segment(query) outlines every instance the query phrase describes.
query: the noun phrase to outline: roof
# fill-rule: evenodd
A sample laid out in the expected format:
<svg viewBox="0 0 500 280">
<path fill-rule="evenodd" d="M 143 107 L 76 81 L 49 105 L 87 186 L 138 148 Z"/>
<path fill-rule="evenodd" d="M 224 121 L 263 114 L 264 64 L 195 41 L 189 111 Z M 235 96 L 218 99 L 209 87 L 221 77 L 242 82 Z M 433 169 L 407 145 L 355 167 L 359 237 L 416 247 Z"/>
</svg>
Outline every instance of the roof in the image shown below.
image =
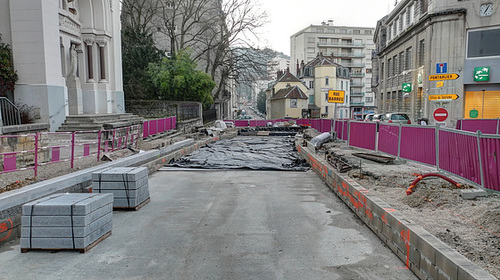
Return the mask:
<svg viewBox="0 0 500 280">
<path fill-rule="evenodd" d="M 282 89 L 281 89 L 270 99 L 272 100 L 285 99 L 308 99 L 308 96 L 297 86 L 293 86 Z"/>
<path fill-rule="evenodd" d="M 316 56 L 316 58 L 307 63 L 304 67 L 308 67 L 327 66 L 331 66 L 342 67 L 341 65 L 333 61 L 333 57 L 326 57 L 320 54 Z"/>
<path fill-rule="evenodd" d="M 290 73 L 289 69 L 287 69 L 287 71 L 276 81 L 277 83 L 282 82 L 297 82 L 301 83 L 301 82 L 297 77 Z"/>
</svg>

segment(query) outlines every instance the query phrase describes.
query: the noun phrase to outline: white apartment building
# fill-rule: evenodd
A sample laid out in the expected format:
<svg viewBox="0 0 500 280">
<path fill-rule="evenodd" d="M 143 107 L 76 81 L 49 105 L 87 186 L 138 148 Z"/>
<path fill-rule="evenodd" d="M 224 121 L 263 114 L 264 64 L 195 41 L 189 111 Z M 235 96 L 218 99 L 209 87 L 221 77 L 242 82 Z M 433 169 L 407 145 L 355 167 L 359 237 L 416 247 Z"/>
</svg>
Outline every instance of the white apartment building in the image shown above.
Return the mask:
<svg viewBox="0 0 500 280">
<path fill-rule="evenodd" d="M 373 38 L 374 28 L 368 27 L 357 27 L 335 26 L 332 21 L 318 25 L 311 25 L 291 36 L 291 63 L 296 65 L 292 68 L 293 73 L 297 74 L 301 66 L 313 60 L 320 53 L 325 56 L 333 56 L 334 62 L 349 69 L 350 73 L 350 116 L 345 116 L 351 118 L 362 118 L 364 114 L 374 111 L 376 107 L 374 95 L 371 88 L 372 70 L 372 64 L 371 59 L 375 46 L 373 42 Z"/>
</svg>

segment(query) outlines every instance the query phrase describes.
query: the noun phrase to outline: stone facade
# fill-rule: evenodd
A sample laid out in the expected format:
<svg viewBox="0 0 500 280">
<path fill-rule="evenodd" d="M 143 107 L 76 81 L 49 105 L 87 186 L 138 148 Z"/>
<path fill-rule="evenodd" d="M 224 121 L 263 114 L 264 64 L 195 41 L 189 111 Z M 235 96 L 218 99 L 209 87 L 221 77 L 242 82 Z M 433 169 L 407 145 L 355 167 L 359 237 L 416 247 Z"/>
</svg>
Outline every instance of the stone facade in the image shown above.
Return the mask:
<svg viewBox="0 0 500 280">
<path fill-rule="evenodd" d="M 121 47 L 119 5 L 119 0 L 0 0 L 0 31 L 4 41 L 12 46 L 14 65 L 19 77 L 14 94 L 14 101 L 39 108 L 40 112 L 39 122 L 49 123 L 51 132 L 57 130 L 68 115 L 119 113 L 125 113 L 124 99 L 122 87 Z"/>
<path fill-rule="evenodd" d="M 448 111 L 448 118 L 439 124 L 454 127 L 457 119 L 468 118 L 500 118 L 500 30 L 499 3 L 483 1 L 420 0 L 416 1 L 403 0 L 386 16 L 378 22 L 374 39 L 377 47 L 373 62 L 374 74 L 372 84 L 377 97 L 379 112 L 403 111 L 409 113 L 413 123 L 421 118 L 428 118 L 431 125 L 438 122 L 434 117 L 434 111 L 440 107 Z M 489 69 L 488 80 L 474 79 L 474 71 L 476 67 Z M 458 78 L 446 79 L 444 75 L 457 74 Z M 408 91 L 403 88 L 403 84 L 412 84 Z"/>
</svg>

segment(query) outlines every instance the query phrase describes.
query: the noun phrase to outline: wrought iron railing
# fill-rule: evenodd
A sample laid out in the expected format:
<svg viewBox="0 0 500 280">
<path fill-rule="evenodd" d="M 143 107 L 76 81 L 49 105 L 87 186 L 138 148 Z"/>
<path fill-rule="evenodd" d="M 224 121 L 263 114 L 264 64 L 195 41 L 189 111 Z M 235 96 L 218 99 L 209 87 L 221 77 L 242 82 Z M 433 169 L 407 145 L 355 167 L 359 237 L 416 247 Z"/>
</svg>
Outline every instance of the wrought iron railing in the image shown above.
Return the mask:
<svg viewBox="0 0 500 280">
<path fill-rule="evenodd" d="M 0 97 L 0 126 L 20 125 L 21 123 L 20 111 L 18 107 L 7 98 L 5 97 Z"/>
</svg>

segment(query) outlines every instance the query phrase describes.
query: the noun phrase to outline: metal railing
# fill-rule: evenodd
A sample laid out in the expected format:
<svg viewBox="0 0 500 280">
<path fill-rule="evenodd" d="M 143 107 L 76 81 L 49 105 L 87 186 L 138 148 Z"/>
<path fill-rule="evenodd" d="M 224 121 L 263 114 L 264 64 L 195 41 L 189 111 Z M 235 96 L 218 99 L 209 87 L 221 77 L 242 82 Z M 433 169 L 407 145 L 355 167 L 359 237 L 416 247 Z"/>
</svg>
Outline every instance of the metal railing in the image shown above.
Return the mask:
<svg viewBox="0 0 500 280">
<path fill-rule="evenodd" d="M 3 97 L 0 97 L 0 126 L 4 126 L 19 125 L 21 124 L 20 111 L 18 107 L 7 98 Z"/>
</svg>

